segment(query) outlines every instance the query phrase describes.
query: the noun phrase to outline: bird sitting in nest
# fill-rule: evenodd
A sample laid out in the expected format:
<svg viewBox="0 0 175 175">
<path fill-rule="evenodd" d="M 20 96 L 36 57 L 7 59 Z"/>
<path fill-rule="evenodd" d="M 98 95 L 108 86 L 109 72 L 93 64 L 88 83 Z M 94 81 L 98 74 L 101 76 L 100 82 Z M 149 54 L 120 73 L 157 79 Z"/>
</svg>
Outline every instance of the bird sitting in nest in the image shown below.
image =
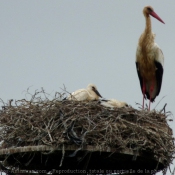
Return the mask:
<svg viewBox="0 0 175 175">
<path fill-rule="evenodd" d="M 75 91 L 70 94 L 71 95 L 67 97 L 66 100 L 70 100 L 85 101 L 90 101 L 97 100 L 101 97 L 102 99 L 102 97 L 98 91 L 96 86 L 93 84 L 89 84 L 86 89 L 80 89 Z"/>
<path fill-rule="evenodd" d="M 128 106 L 129 105 L 125 102 L 122 102 L 115 99 L 105 100 L 107 99 L 102 99 L 100 102 L 100 104 L 106 107 L 110 107 L 111 108 L 115 107 L 119 108 Z"/>
</svg>

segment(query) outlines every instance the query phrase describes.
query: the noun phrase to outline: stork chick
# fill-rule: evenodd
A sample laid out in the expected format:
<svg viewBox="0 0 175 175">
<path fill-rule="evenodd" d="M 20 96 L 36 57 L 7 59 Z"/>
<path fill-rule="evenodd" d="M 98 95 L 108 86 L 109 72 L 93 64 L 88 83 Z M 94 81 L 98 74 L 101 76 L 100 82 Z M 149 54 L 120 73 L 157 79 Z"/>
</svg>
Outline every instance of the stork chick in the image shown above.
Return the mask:
<svg viewBox="0 0 175 175">
<path fill-rule="evenodd" d="M 111 108 L 115 107 L 119 108 L 124 107 L 129 105 L 125 102 L 122 102 L 115 99 L 105 100 L 104 99 L 100 101 L 100 104 L 106 107 L 111 107 Z"/>
<path fill-rule="evenodd" d="M 76 92 L 71 93 L 71 94 L 68 98 L 67 96 L 67 100 L 71 100 L 84 101 L 88 101 L 97 100 L 101 97 L 102 97 L 98 91 L 96 86 L 93 84 L 89 84 L 86 89 L 81 89 L 74 91 Z"/>
</svg>

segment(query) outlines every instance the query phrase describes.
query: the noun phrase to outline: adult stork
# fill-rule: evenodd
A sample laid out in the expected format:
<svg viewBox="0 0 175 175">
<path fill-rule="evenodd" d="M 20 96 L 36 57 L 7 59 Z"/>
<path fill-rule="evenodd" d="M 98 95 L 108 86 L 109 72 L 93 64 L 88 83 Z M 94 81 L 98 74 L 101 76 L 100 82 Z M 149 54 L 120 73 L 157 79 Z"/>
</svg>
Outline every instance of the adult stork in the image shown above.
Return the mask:
<svg viewBox="0 0 175 175">
<path fill-rule="evenodd" d="M 93 84 L 89 84 L 86 89 L 81 89 L 77 90 L 72 93 L 71 94 L 68 98 L 67 96 L 67 100 L 71 100 L 84 101 L 88 101 L 97 100 L 101 97 L 102 97 L 98 91 L 96 86 Z"/>
<path fill-rule="evenodd" d="M 151 26 L 151 20 L 150 15 L 152 16 L 161 22 L 164 23 L 164 22 L 155 12 L 151 6 L 147 6 L 143 8 L 143 13 L 145 17 L 146 21 L 146 26 L 144 31 L 141 36 L 140 36 L 136 53 L 136 66 L 138 75 L 140 82 L 141 89 L 143 96 L 143 110 L 144 108 L 144 99 L 146 98 L 150 100 L 149 103 L 149 111 L 150 109 L 150 103 L 155 101 L 156 96 L 158 96 L 160 91 L 162 82 L 163 72 L 164 57 L 162 52 L 158 45 L 154 42 L 155 35 L 152 33 Z"/>
</svg>

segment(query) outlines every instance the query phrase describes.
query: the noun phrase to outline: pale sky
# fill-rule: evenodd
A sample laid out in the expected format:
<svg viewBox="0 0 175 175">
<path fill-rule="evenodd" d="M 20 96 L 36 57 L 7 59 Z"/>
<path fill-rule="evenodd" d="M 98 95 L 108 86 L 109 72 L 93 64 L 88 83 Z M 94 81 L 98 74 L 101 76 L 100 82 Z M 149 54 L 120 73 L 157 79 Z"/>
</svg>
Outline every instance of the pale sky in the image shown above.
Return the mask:
<svg viewBox="0 0 175 175">
<path fill-rule="evenodd" d="M 174 91 L 175 85 L 175 71 L 174 67 L 175 63 L 175 48 L 174 44 L 175 38 L 175 24 L 174 20 L 175 12 L 175 1 L 165 1 L 161 0 L 157 1 L 147 0 L 148 1 L 128 0 L 54 0 L 50 1 L 46 0 L 0 0 L 0 20 L 1 24 L 0 31 L 0 76 L 1 82 L 0 89 L 0 98 L 6 102 L 10 99 L 20 99 L 25 98 L 25 90 L 31 86 L 31 92 L 42 87 L 49 93 L 62 92 L 63 83 L 69 92 L 82 88 L 86 88 L 89 83 L 95 83 L 102 96 L 108 99 L 113 98 L 123 101 L 136 108 L 139 108 L 135 103 L 142 103 L 142 95 L 135 65 L 135 56 L 138 40 L 145 27 L 145 19 L 142 12 L 144 6 L 151 5 L 166 24 L 163 24 L 154 18 L 152 18 L 152 30 L 156 35 L 155 41 L 163 51 L 165 59 L 164 72 L 161 92 L 151 107 L 152 110 L 157 104 L 161 100 L 160 104 L 155 109 L 161 110 L 166 102 L 167 104 L 166 110 L 175 114 L 175 95 Z M 175 124 L 171 121 L 170 125 L 175 131 Z"/>
</svg>

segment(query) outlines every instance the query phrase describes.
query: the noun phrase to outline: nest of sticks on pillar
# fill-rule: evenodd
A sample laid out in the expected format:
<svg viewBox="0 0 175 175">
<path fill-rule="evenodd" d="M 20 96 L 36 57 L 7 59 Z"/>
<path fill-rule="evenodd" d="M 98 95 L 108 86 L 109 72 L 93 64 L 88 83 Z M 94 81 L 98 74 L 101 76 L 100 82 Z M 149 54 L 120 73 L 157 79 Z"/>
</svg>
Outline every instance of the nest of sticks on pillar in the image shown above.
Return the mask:
<svg viewBox="0 0 175 175">
<path fill-rule="evenodd" d="M 115 172 L 119 174 L 126 173 L 145 173 L 149 174 L 167 169 L 170 163 L 172 163 L 175 149 L 172 130 L 169 126 L 167 122 L 170 118 L 171 112 L 138 110 L 131 107 L 115 108 L 111 109 L 100 105 L 98 101 L 84 102 L 62 100 L 65 94 L 58 93 L 51 99 L 45 96 L 45 92 L 41 91 L 34 94 L 30 100 L 23 99 L 15 101 L 15 105 L 6 105 L 5 103 L 0 111 L 0 139 L 1 143 L 0 150 L 1 171 L 11 171 L 15 174 L 23 172 L 33 172 L 59 174 L 60 173 L 70 173 L 109 174 Z"/>
</svg>

